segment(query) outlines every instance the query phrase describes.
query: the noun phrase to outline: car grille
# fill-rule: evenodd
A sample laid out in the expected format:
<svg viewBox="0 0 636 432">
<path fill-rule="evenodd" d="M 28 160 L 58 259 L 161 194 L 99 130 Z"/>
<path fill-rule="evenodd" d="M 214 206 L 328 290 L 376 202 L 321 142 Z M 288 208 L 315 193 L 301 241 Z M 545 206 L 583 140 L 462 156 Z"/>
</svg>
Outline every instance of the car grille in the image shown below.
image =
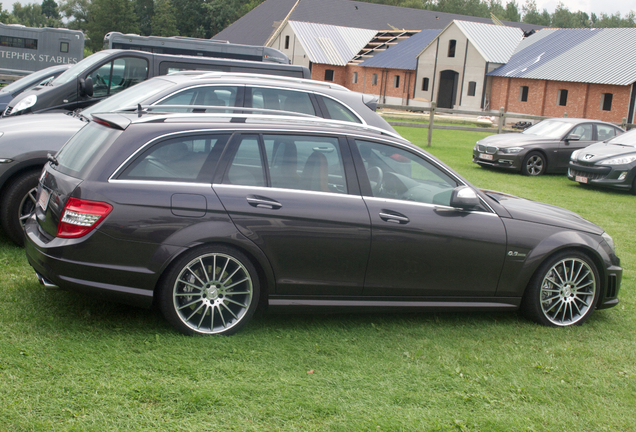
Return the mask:
<svg viewBox="0 0 636 432">
<path fill-rule="evenodd" d="M 4 112 L 3 115 L 5 116 L 9 116 L 12 111 L 12 107 L 8 106 L 7 107 Z"/>
<path fill-rule="evenodd" d="M 608 284 L 606 293 L 606 297 L 611 298 L 616 297 L 617 295 L 617 279 L 616 275 L 610 275 L 608 278 Z"/>
<path fill-rule="evenodd" d="M 569 176 L 574 177 L 578 176 L 581 177 L 586 177 L 589 179 L 593 180 L 602 179 L 606 177 L 607 173 L 590 172 L 586 172 L 578 170 L 571 168 L 569 168 Z"/>
<path fill-rule="evenodd" d="M 493 154 L 497 152 L 498 148 L 494 146 L 487 146 L 479 144 L 477 146 L 478 151 L 481 153 Z"/>
</svg>

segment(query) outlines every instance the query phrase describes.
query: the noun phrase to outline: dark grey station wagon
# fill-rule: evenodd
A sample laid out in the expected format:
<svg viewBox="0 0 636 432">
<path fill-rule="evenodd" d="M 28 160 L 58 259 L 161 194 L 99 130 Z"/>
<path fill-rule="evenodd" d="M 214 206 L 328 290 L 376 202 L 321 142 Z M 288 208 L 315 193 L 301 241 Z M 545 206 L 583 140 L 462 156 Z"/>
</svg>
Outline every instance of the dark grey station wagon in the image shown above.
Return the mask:
<svg viewBox="0 0 636 432">
<path fill-rule="evenodd" d="M 139 114 L 96 114 L 44 168 L 39 183 L 36 211 L 26 224 L 26 252 L 42 283 L 95 294 L 142 306 L 159 305 L 169 322 L 185 334 L 231 334 L 247 323 L 257 307 L 323 310 L 513 310 L 521 308 L 529 318 L 550 327 L 583 323 L 594 310 L 616 306 L 622 273 L 612 240 L 601 228 L 566 210 L 491 191 L 479 190 L 429 154 L 389 132 L 320 119 L 244 114 Z"/>
</svg>

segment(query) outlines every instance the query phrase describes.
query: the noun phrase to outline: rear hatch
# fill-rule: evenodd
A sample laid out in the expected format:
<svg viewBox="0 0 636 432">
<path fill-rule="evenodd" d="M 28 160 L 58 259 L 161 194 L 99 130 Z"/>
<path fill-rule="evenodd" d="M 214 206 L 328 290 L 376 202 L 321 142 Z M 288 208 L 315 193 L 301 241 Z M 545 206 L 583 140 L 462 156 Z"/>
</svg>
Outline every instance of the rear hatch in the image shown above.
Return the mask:
<svg viewBox="0 0 636 432">
<path fill-rule="evenodd" d="M 122 129 L 98 120 L 90 122 L 74 135 L 56 155 L 50 157 L 50 162 L 46 165 L 40 178 L 36 210 L 36 217 L 40 228 L 40 232 L 50 239 L 57 236 L 70 237 L 77 237 L 73 233 L 79 233 L 82 229 L 93 228 L 103 219 L 105 208 L 96 208 L 92 202 L 81 199 L 81 188 L 77 189 L 95 165 L 121 133 Z"/>
</svg>

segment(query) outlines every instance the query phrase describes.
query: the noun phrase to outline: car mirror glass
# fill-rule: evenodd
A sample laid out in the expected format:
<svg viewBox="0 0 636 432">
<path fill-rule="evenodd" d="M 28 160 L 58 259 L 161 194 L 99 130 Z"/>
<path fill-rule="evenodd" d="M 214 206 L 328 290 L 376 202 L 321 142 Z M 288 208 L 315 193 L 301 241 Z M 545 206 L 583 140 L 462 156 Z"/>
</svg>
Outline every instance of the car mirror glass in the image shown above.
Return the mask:
<svg viewBox="0 0 636 432">
<path fill-rule="evenodd" d="M 480 202 L 477 194 L 474 190 L 467 186 L 459 186 L 453 190 L 451 195 L 450 206 L 456 208 L 464 209 L 466 210 L 473 209 L 479 206 Z"/>
</svg>

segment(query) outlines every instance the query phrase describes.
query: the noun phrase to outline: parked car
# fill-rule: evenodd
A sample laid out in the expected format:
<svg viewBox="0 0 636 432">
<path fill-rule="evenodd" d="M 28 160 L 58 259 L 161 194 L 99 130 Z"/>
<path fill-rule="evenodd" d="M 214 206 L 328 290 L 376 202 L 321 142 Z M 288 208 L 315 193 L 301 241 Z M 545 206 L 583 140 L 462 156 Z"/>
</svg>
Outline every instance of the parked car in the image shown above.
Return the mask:
<svg viewBox="0 0 636 432">
<path fill-rule="evenodd" d="M 636 194 L 636 130 L 632 130 L 626 133 L 606 141 L 597 143 L 572 153 L 568 173 L 568 178 L 581 184 L 592 185 L 622 190 L 629 190 L 632 194 Z"/>
<path fill-rule="evenodd" d="M 63 64 L 61 65 L 55 65 L 30 74 L 4 87 L 0 88 L 0 112 L 4 111 L 8 103 L 23 92 L 40 85 L 44 86 L 53 79 L 61 74 L 71 66 L 70 64 Z"/>
<path fill-rule="evenodd" d="M 310 78 L 311 74 L 306 66 L 257 61 L 161 54 L 149 52 L 129 50 L 103 50 L 92 55 L 75 64 L 48 85 L 34 88 L 19 95 L 10 102 L 2 115 L 6 117 L 34 113 L 65 110 L 71 111 L 88 107 L 152 77 L 163 75 L 178 71 L 191 70 L 237 72 L 258 73 L 303 78 Z"/>
<path fill-rule="evenodd" d="M 624 130 L 610 123 L 577 118 L 555 118 L 542 121 L 519 133 L 492 135 L 478 141 L 473 150 L 473 162 L 482 166 L 498 168 L 520 172 L 524 175 L 534 176 L 550 173 L 566 172 L 571 154 L 574 150 L 581 149 L 595 142 L 611 138 L 624 132 Z"/>
<path fill-rule="evenodd" d="M 93 114 L 93 120 L 79 131 L 42 170 L 35 213 L 26 222 L 26 253 L 42 284 L 102 295 L 139 306 L 159 305 L 168 321 L 184 334 L 231 334 L 246 324 L 259 304 L 271 309 L 364 311 L 451 310 L 514 310 L 520 307 L 528 317 L 549 327 L 582 324 L 594 310 L 616 306 L 622 273 L 611 237 L 596 225 L 567 210 L 496 192 L 479 190 L 435 158 L 405 140 L 365 126 L 312 118 L 245 114 L 143 113 L 131 114 Z"/>
<path fill-rule="evenodd" d="M 34 116 L 21 116 L 6 118 L 0 122 L 0 144 L 1 156 L 5 159 L 0 159 L 0 221 L 6 234 L 18 245 L 22 245 L 24 237 L 21 227 L 34 208 L 37 183 L 40 172 L 47 159 L 47 154 L 55 154 L 69 138 L 85 124 L 86 119 L 96 112 L 133 111 L 140 103 L 147 109 L 152 109 L 152 105 L 160 106 L 164 110 L 184 112 L 200 111 L 229 112 L 233 106 L 244 107 L 270 113 L 291 111 L 349 122 L 372 125 L 384 129 L 388 133 L 398 135 L 389 124 L 374 112 L 377 101 L 376 97 L 352 92 L 338 85 L 315 81 L 285 77 L 274 77 L 254 74 L 204 73 L 185 72 L 178 74 L 153 78 L 88 108 L 68 115 L 61 113 L 45 113 Z"/>
</svg>

